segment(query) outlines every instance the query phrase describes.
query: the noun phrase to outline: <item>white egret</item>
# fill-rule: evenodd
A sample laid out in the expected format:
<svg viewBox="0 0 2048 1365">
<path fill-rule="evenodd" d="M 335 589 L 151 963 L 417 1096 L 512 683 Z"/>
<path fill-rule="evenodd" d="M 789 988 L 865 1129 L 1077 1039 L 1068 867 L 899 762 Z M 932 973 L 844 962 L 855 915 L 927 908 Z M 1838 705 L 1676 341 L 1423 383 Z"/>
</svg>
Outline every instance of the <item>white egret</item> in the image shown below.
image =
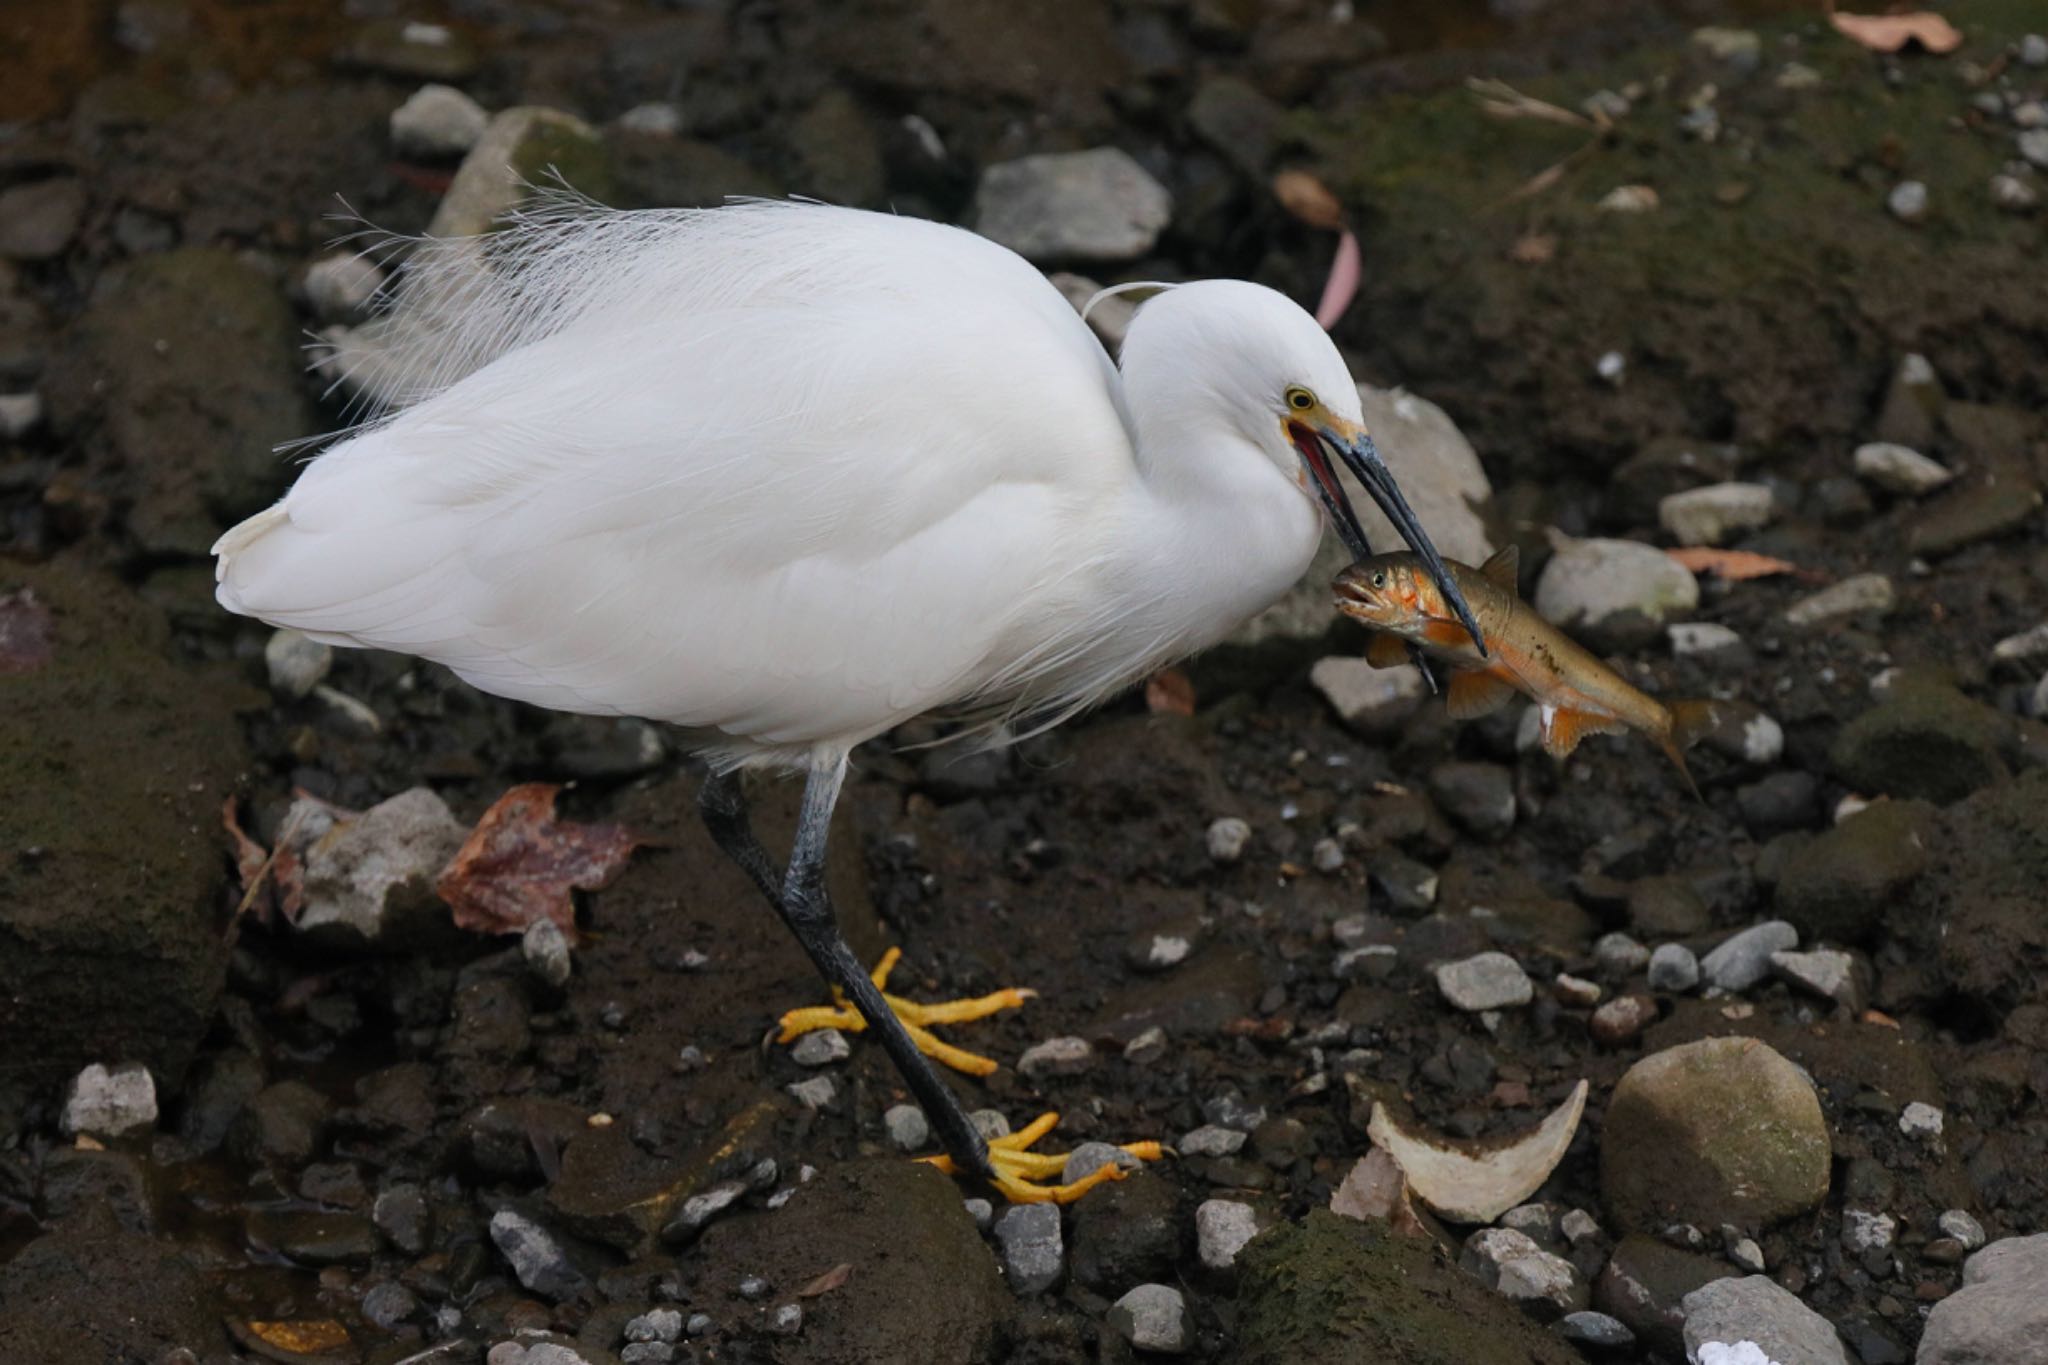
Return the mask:
<svg viewBox="0 0 2048 1365">
<path fill-rule="evenodd" d="M 1139 308 L 1116 366 L 1056 289 L 1014 253 L 953 226 L 817 205 L 746 203 L 713 210 L 625 212 L 561 205 L 494 234 L 423 251 L 392 323 L 387 383 L 406 382 L 403 405 L 320 454 L 281 502 L 231 530 L 217 544 L 218 598 L 225 608 L 335 644 L 398 650 L 440 662 L 483 691 L 561 710 L 668 722 L 709 762 L 701 809 L 714 837 L 763 890 L 822 972 L 876 1031 L 955 1162 L 1020 1198 L 1072 1196 L 1024 1181 L 1058 1162 L 985 1143 L 838 934 L 821 881 L 829 819 L 854 747 L 928 711 L 960 712 L 992 735 L 1064 717 L 1217 640 L 1290 587 L 1308 567 L 1327 518 L 1357 556 L 1370 552 L 1331 463 L 1345 461 L 1459 605 L 1463 602 L 1363 429 L 1356 389 L 1336 349 L 1308 314 L 1273 290 L 1233 280 L 1180 285 Z M 804 774 L 800 825 L 781 875 L 750 832 L 735 770 L 754 765 Z"/>
</svg>

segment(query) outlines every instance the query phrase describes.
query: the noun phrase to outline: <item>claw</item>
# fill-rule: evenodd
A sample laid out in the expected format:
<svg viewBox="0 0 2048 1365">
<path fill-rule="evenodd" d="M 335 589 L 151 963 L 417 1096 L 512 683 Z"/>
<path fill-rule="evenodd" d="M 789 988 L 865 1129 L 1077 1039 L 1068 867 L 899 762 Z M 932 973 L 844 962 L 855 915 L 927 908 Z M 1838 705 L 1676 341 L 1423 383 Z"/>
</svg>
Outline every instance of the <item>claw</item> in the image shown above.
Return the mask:
<svg viewBox="0 0 2048 1365">
<path fill-rule="evenodd" d="M 924 1004 L 886 993 L 885 983 L 902 956 L 900 948 L 891 947 L 869 975 L 922 1053 L 957 1071 L 974 1076 L 988 1076 L 999 1067 L 994 1060 L 948 1044 L 930 1032 L 928 1026 L 972 1021 L 1021 1004 L 1037 995 L 1030 989 L 1005 989 L 980 997 Z M 835 1006 L 803 1007 L 783 1014 L 776 1041 L 785 1044 L 808 1032 L 834 1027 L 847 1032 L 863 1032 L 868 1023 L 834 988 Z"/>
<path fill-rule="evenodd" d="M 1047 1112 L 1024 1128 L 988 1142 L 993 1184 L 1011 1203 L 1071 1203 L 1101 1184 L 1121 1180 L 1129 1173 L 1119 1163 L 1107 1163 L 1075 1182 L 1049 1185 L 1035 1182 L 1062 1174 L 1068 1156 L 1026 1151 L 1058 1123 L 1058 1112 Z M 1143 1161 L 1157 1161 L 1166 1151 L 1156 1140 L 1122 1144 L 1120 1150 Z M 941 1155 L 918 1159 L 951 1175 L 959 1170 L 950 1156 Z"/>
</svg>

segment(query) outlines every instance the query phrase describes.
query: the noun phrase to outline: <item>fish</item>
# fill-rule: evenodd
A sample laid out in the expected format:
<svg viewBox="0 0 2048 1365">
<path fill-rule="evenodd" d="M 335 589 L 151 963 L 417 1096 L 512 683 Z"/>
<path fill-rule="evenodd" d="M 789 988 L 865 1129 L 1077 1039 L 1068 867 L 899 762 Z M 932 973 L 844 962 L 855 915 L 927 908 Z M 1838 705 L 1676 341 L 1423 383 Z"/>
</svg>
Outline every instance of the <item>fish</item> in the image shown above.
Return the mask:
<svg viewBox="0 0 2048 1365">
<path fill-rule="evenodd" d="M 1379 555 L 1355 563 L 1338 575 L 1332 586 L 1339 612 L 1375 631 L 1365 657 L 1375 667 L 1394 667 L 1418 651 L 1447 669 L 1446 710 L 1454 720 L 1469 720 L 1493 713 L 1518 692 L 1538 703 L 1543 749 L 1559 760 L 1571 754 L 1586 735 L 1638 732 L 1660 745 L 1696 798 L 1700 795 L 1683 753 L 1718 723 L 1714 703 L 1702 699 L 1662 702 L 1628 683 L 1603 661 L 1537 614 L 1518 594 L 1519 550 L 1510 544 L 1477 568 L 1453 561 L 1444 561 L 1479 624 L 1484 654 L 1444 599 L 1417 556 L 1407 552 Z"/>
</svg>

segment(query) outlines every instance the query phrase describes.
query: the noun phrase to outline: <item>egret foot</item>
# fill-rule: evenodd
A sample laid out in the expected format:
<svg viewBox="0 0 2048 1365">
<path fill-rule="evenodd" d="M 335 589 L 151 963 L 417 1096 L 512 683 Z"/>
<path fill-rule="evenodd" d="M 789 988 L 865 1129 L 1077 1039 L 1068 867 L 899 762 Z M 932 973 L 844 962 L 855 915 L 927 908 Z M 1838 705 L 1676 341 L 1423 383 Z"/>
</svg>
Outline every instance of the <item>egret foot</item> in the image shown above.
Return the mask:
<svg viewBox="0 0 2048 1365">
<path fill-rule="evenodd" d="M 1061 1175 L 1069 1157 L 1025 1151 L 1058 1123 L 1058 1112 L 1047 1112 L 1021 1130 L 987 1141 L 988 1155 L 993 1171 L 990 1183 L 1012 1203 L 1071 1203 L 1100 1184 L 1123 1179 L 1128 1172 L 1116 1162 L 1107 1163 L 1072 1183 L 1051 1184 L 1033 1183 Z M 1120 1150 L 1145 1162 L 1162 1158 L 1165 1150 L 1157 1141 L 1142 1141 L 1121 1145 Z M 947 1173 L 957 1173 L 957 1168 L 950 1156 L 942 1155 L 918 1159 Z"/>
<path fill-rule="evenodd" d="M 998 1062 L 950 1045 L 929 1032 L 929 1026 L 975 1020 L 1021 1004 L 1037 995 L 1033 990 L 1010 988 L 975 998 L 923 1004 L 883 992 L 882 998 L 901 1022 L 921 1053 L 967 1075 L 985 1076 L 997 1070 Z M 868 1026 L 864 1017 L 846 1001 L 842 990 L 834 986 L 835 1005 L 794 1009 L 782 1015 L 777 1042 L 787 1044 L 805 1033 L 827 1028 L 859 1033 Z M 870 974 L 873 983 L 879 992 L 902 955 L 900 949 L 891 947 Z"/>
</svg>

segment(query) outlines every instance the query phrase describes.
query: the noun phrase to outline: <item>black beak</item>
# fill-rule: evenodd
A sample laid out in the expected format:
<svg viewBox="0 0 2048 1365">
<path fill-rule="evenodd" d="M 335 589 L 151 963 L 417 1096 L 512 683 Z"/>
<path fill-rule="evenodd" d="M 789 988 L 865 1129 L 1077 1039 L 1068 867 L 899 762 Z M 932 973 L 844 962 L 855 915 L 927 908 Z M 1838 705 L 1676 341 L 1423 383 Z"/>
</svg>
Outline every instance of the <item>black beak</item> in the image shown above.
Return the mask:
<svg viewBox="0 0 2048 1365">
<path fill-rule="evenodd" d="M 1309 466 L 1323 507 L 1354 559 L 1364 560 L 1373 554 L 1362 527 L 1328 461 L 1331 454 L 1342 460 L 1414 551 L 1484 657 L 1488 653 L 1481 631 L 1460 589 L 1403 496 L 1369 434 L 1360 431 L 1354 439 L 1346 439 L 1327 429 L 1310 429 L 1298 424 L 1292 427 L 1295 443 Z"/>
</svg>

